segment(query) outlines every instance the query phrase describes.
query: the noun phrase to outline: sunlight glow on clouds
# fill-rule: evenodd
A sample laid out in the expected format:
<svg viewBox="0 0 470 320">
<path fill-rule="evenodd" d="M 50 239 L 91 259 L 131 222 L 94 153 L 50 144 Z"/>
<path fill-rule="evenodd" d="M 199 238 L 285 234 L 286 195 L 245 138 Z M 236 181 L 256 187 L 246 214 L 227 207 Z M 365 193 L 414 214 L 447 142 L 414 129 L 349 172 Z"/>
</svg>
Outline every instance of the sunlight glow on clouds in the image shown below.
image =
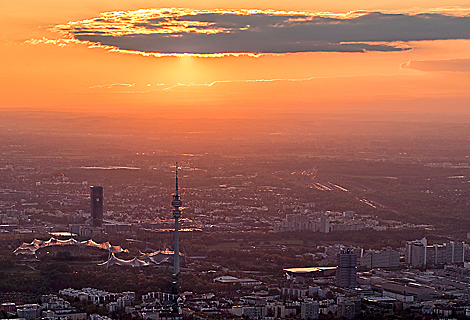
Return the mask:
<svg viewBox="0 0 470 320">
<path fill-rule="evenodd" d="M 171 9 L 144 9 L 132 11 L 118 11 L 101 13 L 99 17 L 85 20 L 75 21 L 55 26 L 52 30 L 62 33 L 63 39 L 55 40 L 29 40 L 30 44 L 47 43 L 65 45 L 70 42 L 81 42 L 93 47 L 103 47 L 109 50 L 129 53 L 160 56 L 189 54 L 203 56 L 276 54 L 325 51 L 336 52 L 392 51 L 401 51 L 411 49 L 405 42 L 412 41 L 449 39 L 470 39 L 468 28 L 470 21 L 469 10 L 464 8 L 435 9 L 424 13 L 389 13 L 358 11 L 341 14 L 264 10 L 198 10 L 169 8 Z"/>
</svg>

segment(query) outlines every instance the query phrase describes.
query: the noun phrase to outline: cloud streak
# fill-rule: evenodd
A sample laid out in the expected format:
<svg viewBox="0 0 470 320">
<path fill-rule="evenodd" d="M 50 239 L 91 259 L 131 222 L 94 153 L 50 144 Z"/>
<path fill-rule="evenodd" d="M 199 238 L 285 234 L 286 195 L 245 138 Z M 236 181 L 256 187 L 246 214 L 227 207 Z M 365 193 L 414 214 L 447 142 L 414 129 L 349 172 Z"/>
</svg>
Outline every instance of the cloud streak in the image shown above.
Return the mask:
<svg viewBox="0 0 470 320">
<path fill-rule="evenodd" d="M 106 88 L 110 89 L 116 87 L 134 87 L 135 85 L 135 83 L 131 84 L 123 83 L 113 83 L 115 84 L 111 84 L 97 85 L 88 87 L 91 89 L 98 88 Z"/>
<path fill-rule="evenodd" d="M 203 56 L 207 55 L 272 54 L 325 51 L 338 52 L 392 51 L 401 51 L 410 49 L 408 41 L 454 39 L 470 39 L 468 28 L 470 21 L 469 9 L 449 8 L 442 11 L 432 11 L 424 13 L 390 13 L 358 11 L 342 14 L 263 10 L 198 10 L 169 8 L 171 9 L 146 9 L 125 12 L 121 11 L 103 13 L 98 17 L 55 26 L 52 30 L 60 32 L 65 40 L 72 42 L 76 41 L 117 51 L 147 55 L 173 55 L 190 54 Z"/>
<path fill-rule="evenodd" d="M 303 78 L 286 78 L 248 79 L 226 80 L 215 80 L 211 82 L 199 83 L 194 82 L 184 83 L 178 82 L 173 85 L 166 86 L 162 83 L 156 85 L 159 86 L 164 86 L 163 88 L 143 90 L 137 90 L 117 91 L 117 93 L 126 94 L 136 94 L 141 93 L 141 94 L 153 92 L 158 91 L 170 91 L 174 90 L 178 88 L 201 87 L 209 88 L 217 85 L 230 84 L 258 83 L 288 82 L 302 82 L 323 79 L 348 78 L 363 77 L 386 77 L 401 76 L 404 74 L 358 74 L 354 75 L 332 76 L 320 77 L 322 76 L 315 76 Z M 91 88 L 103 87 L 105 86 L 95 86 Z"/>
<path fill-rule="evenodd" d="M 346 78 L 363 77 L 373 77 L 377 76 L 384 77 L 401 76 L 401 74 L 364 74 L 362 75 L 334 76 L 324 77 L 320 77 L 316 76 L 304 78 L 281 78 L 259 79 L 254 79 L 232 80 L 216 80 L 212 82 L 206 83 L 193 83 L 195 82 L 187 83 L 181 83 L 179 82 L 174 85 L 167 87 L 162 90 L 169 91 L 179 87 L 211 87 L 218 84 L 244 83 L 256 83 L 287 82 L 301 82 L 322 79 Z"/>
<path fill-rule="evenodd" d="M 412 69 L 421 71 L 432 72 L 470 72 L 470 59 L 449 59 L 447 60 L 426 60 L 422 61 L 416 60 L 412 60 L 406 63 L 401 65 L 401 69 Z"/>
</svg>

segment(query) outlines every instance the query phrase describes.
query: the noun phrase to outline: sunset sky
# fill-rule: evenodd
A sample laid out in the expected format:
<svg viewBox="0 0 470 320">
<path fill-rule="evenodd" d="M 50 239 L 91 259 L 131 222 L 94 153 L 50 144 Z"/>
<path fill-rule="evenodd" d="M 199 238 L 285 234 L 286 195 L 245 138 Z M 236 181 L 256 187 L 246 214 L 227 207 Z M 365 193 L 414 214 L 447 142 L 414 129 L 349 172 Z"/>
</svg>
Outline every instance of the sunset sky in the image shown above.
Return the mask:
<svg viewBox="0 0 470 320">
<path fill-rule="evenodd" d="M 1 108 L 52 110 L 97 110 L 134 112 L 169 113 L 175 111 L 202 112 L 221 112 L 351 110 L 379 110 L 425 112 L 470 112 L 470 2 L 457 0 L 451 1 L 418 0 L 398 1 L 283 1 L 222 1 L 83 0 L 79 1 L 45 0 L 18 0 L 0 2 L 0 77 Z"/>
</svg>

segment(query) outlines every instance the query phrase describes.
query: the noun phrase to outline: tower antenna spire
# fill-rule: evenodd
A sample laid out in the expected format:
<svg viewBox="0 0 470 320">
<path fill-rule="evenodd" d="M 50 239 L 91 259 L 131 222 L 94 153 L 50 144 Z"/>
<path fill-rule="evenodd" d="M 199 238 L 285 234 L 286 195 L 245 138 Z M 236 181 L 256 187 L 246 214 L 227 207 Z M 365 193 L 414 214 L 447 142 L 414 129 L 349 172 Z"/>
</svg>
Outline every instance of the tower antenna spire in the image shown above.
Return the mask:
<svg viewBox="0 0 470 320">
<path fill-rule="evenodd" d="M 179 196 L 179 192 L 178 179 L 178 162 L 176 162 L 175 178 L 176 182 L 175 195 L 178 196 Z"/>
</svg>

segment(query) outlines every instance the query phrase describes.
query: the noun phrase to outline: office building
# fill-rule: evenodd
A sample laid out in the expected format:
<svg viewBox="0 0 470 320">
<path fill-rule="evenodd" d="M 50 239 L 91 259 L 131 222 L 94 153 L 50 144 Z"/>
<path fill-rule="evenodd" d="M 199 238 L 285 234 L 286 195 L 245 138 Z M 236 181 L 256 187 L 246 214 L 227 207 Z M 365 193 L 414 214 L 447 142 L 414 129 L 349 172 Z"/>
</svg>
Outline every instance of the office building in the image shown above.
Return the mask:
<svg viewBox="0 0 470 320">
<path fill-rule="evenodd" d="M 351 252 L 350 249 L 347 249 L 342 252 L 337 254 L 337 258 L 336 281 L 336 285 L 340 287 L 356 287 L 356 275 L 357 255 Z"/>
<path fill-rule="evenodd" d="M 91 211 L 92 228 L 93 227 L 102 227 L 103 217 L 103 187 L 101 186 L 91 186 L 90 189 Z"/>
<path fill-rule="evenodd" d="M 406 244 L 406 251 L 405 260 L 407 264 L 414 268 L 425 268 L 440 267 L 447 264 L 462 264 L 464 261 L 464 243 L 451 241 L 443 243 L 442 245 L 438 244 L 430 245 L 426 244 L 428 239 L 424 238 L 420 240 L 411 241 Z"/>
<path fill-rule="evenodd" d="M 361 311 L 361 300 L 357 298 L 346 298 L 342 297 L 338 299 L 338 304 L 337 315 L 339 318 L 352 319 L 359 315 Z"/>
<path fill-rule="evenodd" d="M 360 259 L 360 265 L 369 268 L 398 268 L 400 265 L 400 254 L 389 247 L 380 251 L 370 250 L 365 253 Z"/>
<path fill-rule="evenodd" d="M 328 216 L 324 215 L 322 215 L 320 219 L 320 229 L 319 231 L 323 233 L 329 233 L 330 231 L 330 222 Z"/>
<path fill-rule="evenodd" d="M 316 301 L 306 301 L 301 304 L 301 318 L 302 320 L 311 319 L 311 320 L 320 318 L 319 317 L 319 303 Z"/>
</svg>

